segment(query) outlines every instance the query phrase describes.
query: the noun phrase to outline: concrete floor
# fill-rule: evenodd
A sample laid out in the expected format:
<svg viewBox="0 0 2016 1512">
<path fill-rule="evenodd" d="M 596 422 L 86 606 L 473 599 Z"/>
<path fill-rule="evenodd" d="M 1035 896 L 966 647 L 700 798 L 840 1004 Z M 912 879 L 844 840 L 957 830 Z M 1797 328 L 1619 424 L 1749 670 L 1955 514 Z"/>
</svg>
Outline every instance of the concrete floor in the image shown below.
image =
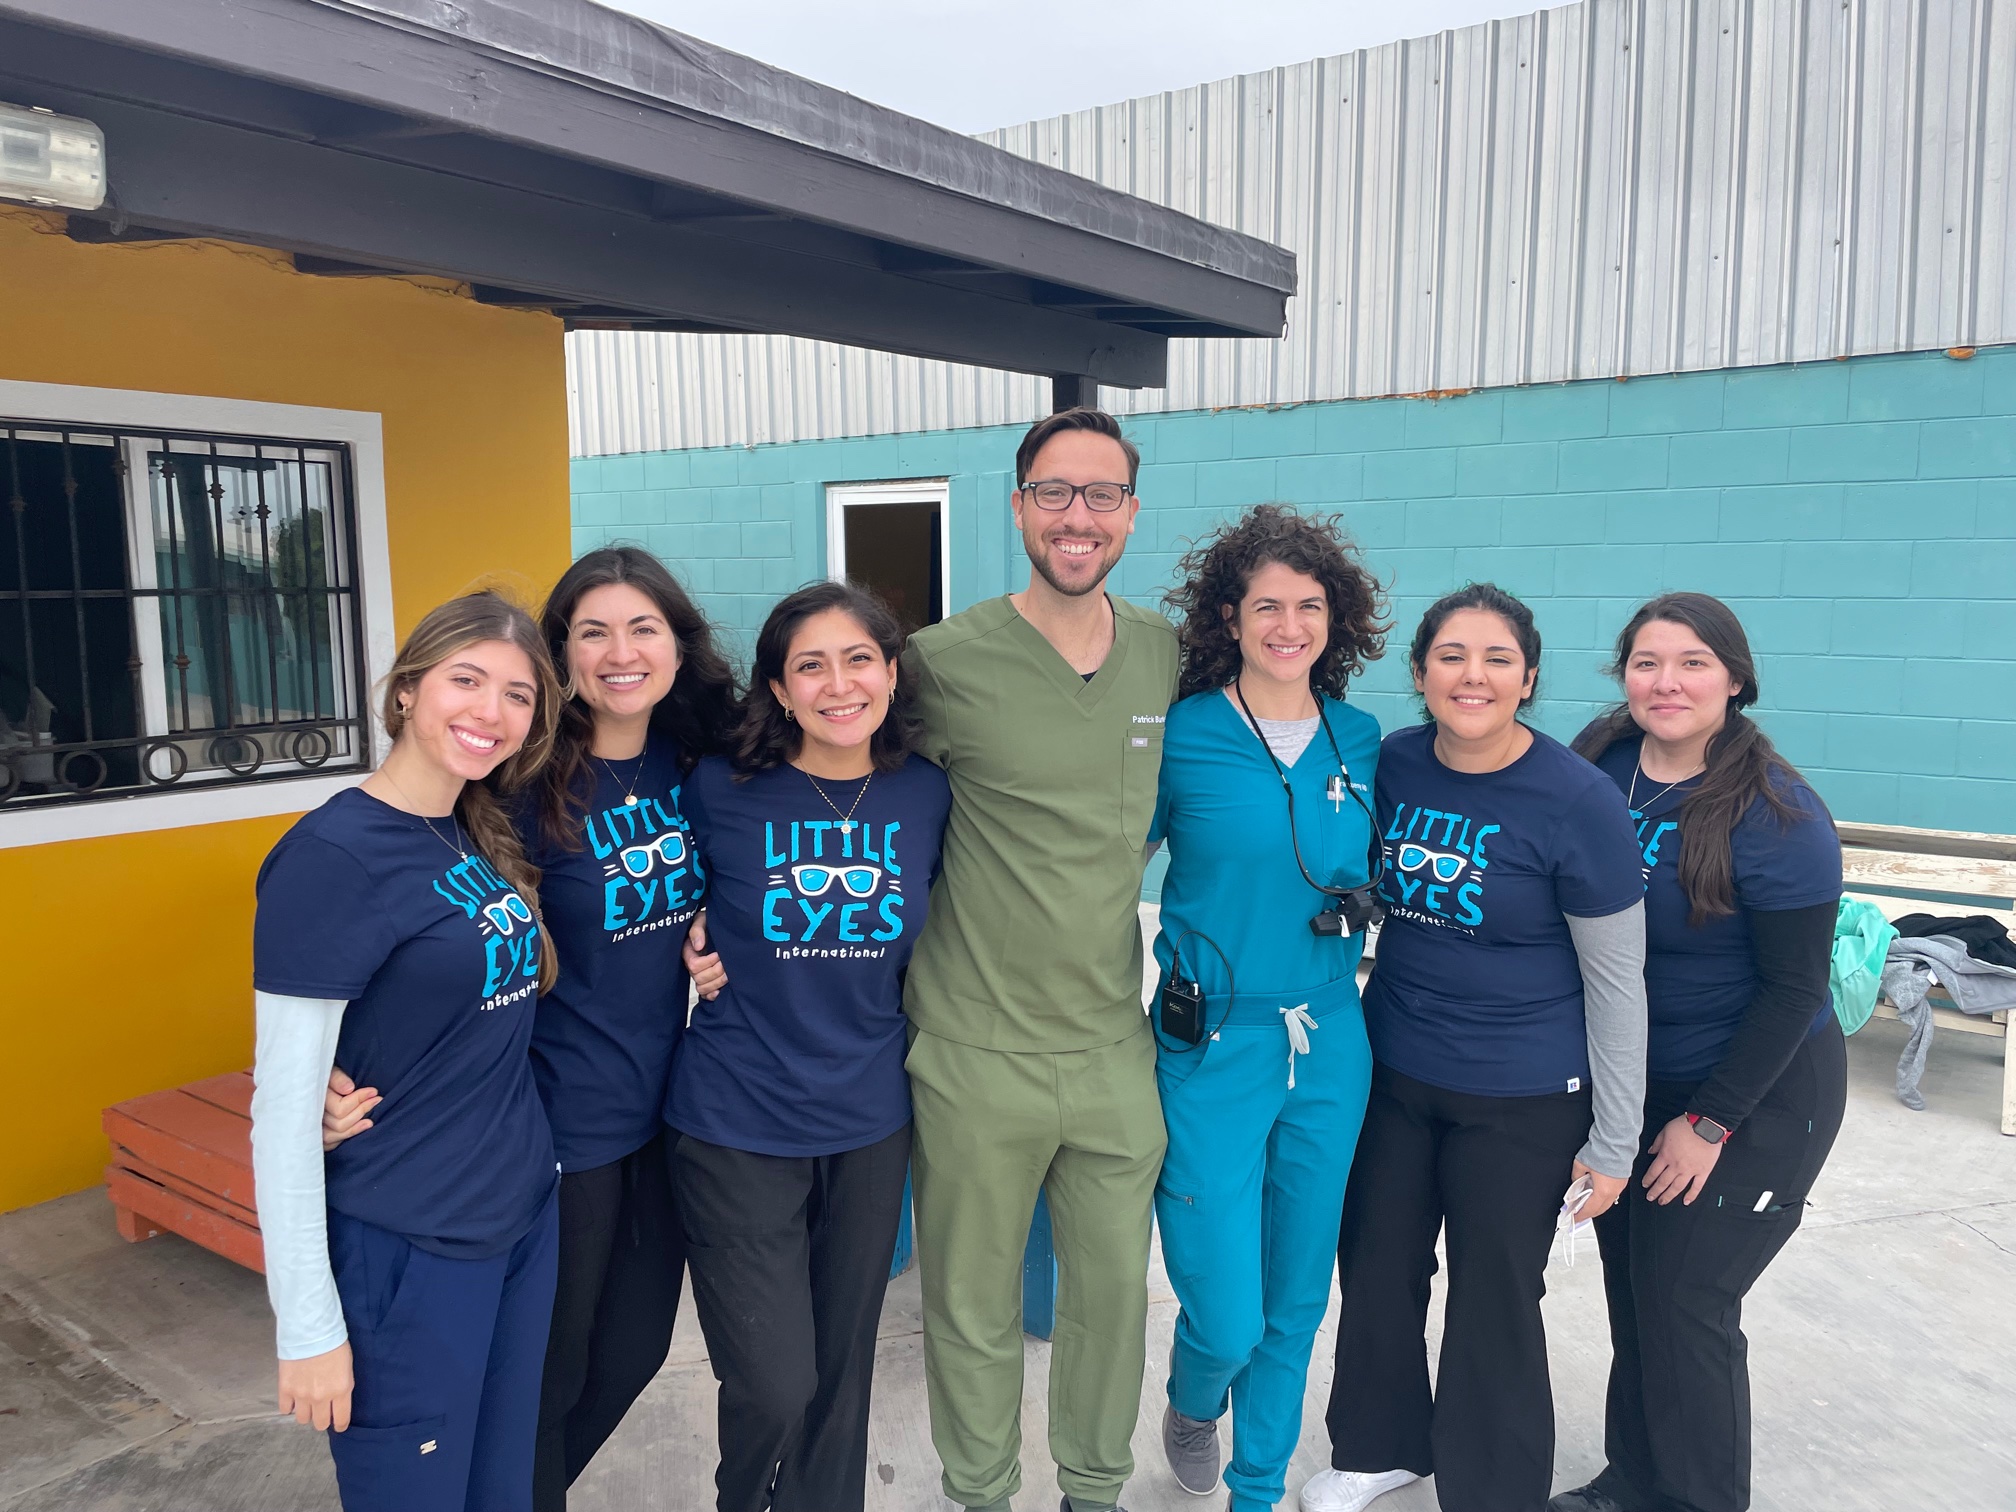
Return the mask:
<svg viewBox="0 0 2016 1512">
<path fill-rule="evenodd" d="M 1762 1512 L 1889 1512 L 1906 1507 L 2005 1512 L 2016 1506 L 2016 1141 L 1996 1133 L 2001 1043 L 1951 1034 L 1937 1040 L 1923 1087 L 1931 1110 L 1913 1115 L 1890 1092 L 1901 1028 L 1876 1021 L 1850 1042 L 1850 1116 L 1801 1233 L 1758 1286 L 1748 1310 L 1756 1407 L 1755 1505 Z M 0 1217 L 0 1512 L 320 1512 L 337 1507 L 327 1454 L 318 1436 L 271 1415 L 270 1327 L 259 1278 L 171 1235 L 130 1247 L 116 1237 L 102 1193 L 88 1192 Z M 696 1325 L 685 1316 L 666 1367 L 574 1491 L 575 1512 L 698 1512 L 712 1506 L 712 1384 Z M 936 1512 L 943 1507 L 924 1406 L 915 1272 L 891 1286 L 879 1346 L 868 1505 L 875 1512 Z M 1608 1353 L 1595 1255 L 1587 1250 L 1577 1267 L 1552 1271 L 1548 1307 L 1558 1422 L 1557 1485 L 1578 1485 L 1600 1466 L 1601 1404 Z M 1128 1504 L 1135 1512 L 1222 1505 L 1184 1497 L 1159 1459 L 1160 1371 L 1176 1307 L 1158 1265 L 1152 1286 L 1150 1361 Z M 1054 1469 L 1044 1449 L 1046 1345 L 1029 1341 L 1022 1509 L 1055 1506 Z M 1327 1327 L 1311 1371 L 1304 1431 L 1289 1489 L 1328 1462 L 1321 1417 L 1331 1373 Z M 1426 1483 L 1383 1499 L 1378 1512 L 1422 1512 L 1436 1504 Z"/>
</svg>

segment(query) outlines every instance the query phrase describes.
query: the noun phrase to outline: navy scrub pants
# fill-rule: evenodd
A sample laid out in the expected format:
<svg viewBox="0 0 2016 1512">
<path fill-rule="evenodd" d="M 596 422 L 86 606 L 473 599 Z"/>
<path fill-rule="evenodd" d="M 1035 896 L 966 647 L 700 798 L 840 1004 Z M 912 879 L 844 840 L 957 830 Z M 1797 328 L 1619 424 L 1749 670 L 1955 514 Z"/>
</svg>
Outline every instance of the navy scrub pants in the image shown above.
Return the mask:
<svg viewBox="0 0 2016 1512">
<path fill-rule="evenodd" d="M 405 1237 L 332 1210 L 327 1218 L 331 1261 L 353 1353 L 354 1387 L 350 1428 L 328 1436 L 345 1512 L 531 1512 L 533 1460 L 541 1381 L 556 1284 L 557 1192 L 525 1235 L 503 1254 L 481 1259 L 450 1259 L 419 1248 Z"/>
</svg>

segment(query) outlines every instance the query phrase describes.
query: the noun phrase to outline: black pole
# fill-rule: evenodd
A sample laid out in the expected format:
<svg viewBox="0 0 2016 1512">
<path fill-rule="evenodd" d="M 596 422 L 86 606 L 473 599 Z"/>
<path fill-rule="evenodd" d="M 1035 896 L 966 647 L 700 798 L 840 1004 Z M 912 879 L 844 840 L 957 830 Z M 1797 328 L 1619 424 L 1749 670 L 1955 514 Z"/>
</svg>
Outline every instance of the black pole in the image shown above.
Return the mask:
<svg viewBox="0 0 2016 1512">
<path fill-rule="evenodd" d="M 1087 375 L 1057 374 L 1051 376 L 1052 396 L 1051 413 L 1058 413 L 1068 409 L 1080 407 L 1096 407 L 1098 402 L 1096 381 Z"/>
</svg>

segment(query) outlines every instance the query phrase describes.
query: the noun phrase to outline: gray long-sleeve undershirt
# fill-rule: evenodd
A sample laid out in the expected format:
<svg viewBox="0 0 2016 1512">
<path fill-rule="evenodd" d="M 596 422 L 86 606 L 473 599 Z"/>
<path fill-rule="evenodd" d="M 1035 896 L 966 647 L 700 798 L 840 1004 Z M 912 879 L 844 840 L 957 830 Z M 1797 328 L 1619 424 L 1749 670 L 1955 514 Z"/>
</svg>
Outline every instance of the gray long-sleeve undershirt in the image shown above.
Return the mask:
<svg viewBox="0 0 2016 1512">
<path fill-rule="evenodd" d="M 1584 1008 L 1593 1105 L 1593 1127 L 1578 1159 L 1595 1172 L 1617 1178 L 1629 1177 L 1638 1151 L 1643 1118 L 1647 1048 L 1647 1002 L 1645 988 L 1645 922 L 1643 901 L 1615 914 L 1591 918 L 1564 915 L 1576 948 L 1584 989 Z"/>
<path fill-rule="evenodd" d="M 270 1305 L 276 1318 L 276 1353 L 283 1360 L 309 1358 L 345 1343 L 347 1331 L 329 1257 L 321 1125 L 325 1092 L 334 1061 L 345 1002 L 255 992 L 256 1038 L 252 1124 L 253 1167 Z"/>
</svg>

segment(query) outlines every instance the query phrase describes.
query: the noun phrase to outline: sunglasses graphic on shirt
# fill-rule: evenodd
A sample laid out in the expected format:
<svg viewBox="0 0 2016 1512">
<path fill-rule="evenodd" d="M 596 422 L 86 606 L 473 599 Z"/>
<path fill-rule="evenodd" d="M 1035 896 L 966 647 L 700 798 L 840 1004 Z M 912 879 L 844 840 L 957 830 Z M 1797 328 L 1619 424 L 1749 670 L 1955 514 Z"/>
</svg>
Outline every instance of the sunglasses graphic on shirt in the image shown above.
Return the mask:
<svg viewBox="0 0 2016 1512">
<path fill-rule="evenodd" d="M 647 842 L 623 849 L 619 855 L 621 867 L 629 876 L 642 879 L 651 873 L 654 855 L 660 857 L 669 865 L 677 865 L 685 861 L 688 852 L 684 831 L 670 830 Z"/>
<path fill-rule="evenodd" d="M 866 865 L 831 866 L 811 863 L 792 866 L 791 875 L 801 894 L 808 897 L 823 895 L 837 879 L 845 892 L 856 898 L 867 898 L 874 893 L 882 874 L 880 868 Z"/>
<path fill-rule="evenodd" d="M 1432 851 L 1416 843 L 1409 842 L 1401 845 L 1396 854 L 1395 865 L 1404 872 L 1415 872 L 1426 868 L 1435 879 L 1445 883 L 1453 881 L 1461 875 L 1469 860 L 1461 854 Z"/>
<path fill-rule="evenodd" d="M 482 911 L 485 918 L 504 936 L 511 936 L 519 924 L 530 924 L 533 919 L 532 911 L 522 896 L 513 892 L 492 903 L 485 905 Z"/>
</svg>

